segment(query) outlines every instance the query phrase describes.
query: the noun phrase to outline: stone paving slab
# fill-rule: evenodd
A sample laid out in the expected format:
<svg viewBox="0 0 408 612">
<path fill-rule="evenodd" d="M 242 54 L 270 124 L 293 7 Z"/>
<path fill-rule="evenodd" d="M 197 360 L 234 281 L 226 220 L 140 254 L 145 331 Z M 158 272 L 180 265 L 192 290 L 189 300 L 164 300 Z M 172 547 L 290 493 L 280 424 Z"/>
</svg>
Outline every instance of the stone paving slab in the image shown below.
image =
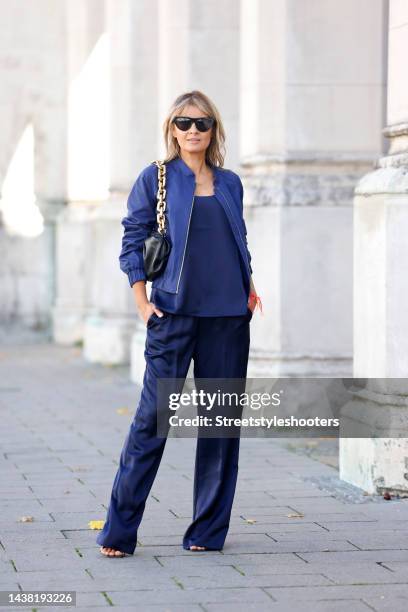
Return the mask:
<svg viewBox="0 0 408 612">
<path fill-rule="evenodd" d="M 170 607 L 162 604 L 154 604 L 148 605 L 135 602 L 134 604 L 129 606 L 125 605 L 115 606 L 115 612 L 191 612 L 203 612 L 204 608 L 198 604 L 186 604 L 188 605 L 180 604 L 172 604 Z M 102 609 L 105 610 L 105 607 L 101 608 L 96 606 L 78 606 L 73 608 L 72 607 L 73 612 L 96 612 Z M 47 607 L 47 612 L 61 612 L 61 608 L 53 607 Z M 65 609 L 69 611 L 69 608 Z"/>
<path fill-rule="evenodd" d="M 368 606 L 365 602 L 355 599 L 348 599 L 344 601 L 324 601 L 302 602 L 301 608 L 298 609 L 303 612 L 368 612 L 374 608 Z M 244 612 L 248 611 L 257 612 L 265 612 L 270 611 L 275 612 L 294 612 L 293 604 L 290 602 L 271 602 L 265 605 L 261 604 L 245 604 L 241 605 L 226 603 L 206 604 L 205 609 L 209 612 Z M 390 610 L 394 610 L 392 607 Z"/>
<path fill-rule="evenodd" d="M 384 563 L 392 561 L 406 561 L 408 556 L 407 551 L 405 550 L 384 550 L 386 549 L 369 551 L 355 549 L 357 550 L 347 551 L 311 552 L 302 552 L 296 553 L 301 558 L 310 564 L 316 563 L 337 564 L 361 563 L 367 561 L 373 561 L 377 563 Z"/>
<path fill-rule="evenodd" d="M 157 560 L 166 568 L 172 569 L 174 572 L 179 571 L 187 572 L 191 570 L 198 571 L 206 566 L 215 567 L 231 566 L 249 575 L 251 573 L 241 569 L 245 566 L 253 568 L 253 573 L 256 574 L 259 568 L 266 566 L 270 568 L 272 573 L 288 572 L 299 573 L 313 572 L 313 568 L 309 566 L 306 562 L 294 553 L 278 553 L 272 554 L 268 553 L 248 554 L 220 554 L 211 558 L 206 554 L 200 555 L 186 551 L 188 555 L 170 556 L 158 556 Z"/>
<path fill-rule="evenodd" d="M 270 603 L 274 599 L 262 589 L 249 587 L 243 587 L 241 588 L 232 588 L 228 589 L 224 588 L 198 589 L 184 590 L 180 588 L 176 591 L 166 592 L 165 590 L 161 591 L 147 590 L 143 591 L 107 591 L 107 594 L 115 606 L 124 604 L 128 605 L 134 602 L 140 602 L 141 597 L 146 604 L 153 603 L 165 605 L 183 603 L 187 605 L 200 603 L 205 607 L 207 603 L 228 602 L 241 603 L 245 602 L 258 603 Z"/>
<path fill-rule="evenodd" d="M 80 348 L 56 347 L 47 343 L 15 346 L 10 344 L 2 350 L 0 362 L 0 406 L 3 422 L 0 461 L 0 589 L 70 589 L 77 591 L 77 610 L 103 610 L 107 608 L 129 611 L 185 612 L 263 610 L 315 612 L 406 611 L 408 586 L 408 499 L 386 501 L 379 497 L 362 496 L 360 491 L 339 481 L 336 469 L 285 447 L 281 439 L 241 439 L 240 470 L 229 533 L 223 551 L 191 552 L 182 549 L 182 538 L 192 515 L 195 439 L 169 439 L 145 511 L 134 556 L 123 559 L 103 558 L 95 541 L 97 532 L 88 528 L 89 520 L 104 520 L 121 449 L 138 401 L 140 389 L 129 381 L 127 368 L 106 368 L 84 362 Z M 22 515 L 33 515 L 32 523 L 17 522 Z"/>
<path fill-rule="evenodd" d="M 225 568 L 219 568 L 219 572 L 214 576 L 196 576 L 189 573 L 183 578 L 177 575 L 178 580 L 185 590 L 200 588 L 211 589 L 215 587 L 231 588 L 234 587 L 260 587 L 267 588 L 271 587 L 302 586 L 309 586 L 330 585 L 331 581 L 323 575 L 317 573 L 293 574 L 289 573 L 276 575 L 243 575 L 236 571 L 234 575 L 225 572 Z"/>
<path fill-rule="evenodd" d="M 297 605 L 301 606 L 304 601 L 332 600 L 351 599 L 361 599 L 365 600 L 369 598 L 374 602 L 379 601 L 383 598 L 408 598 L 408 584 L 365 584 L 363 585 L 347 585 L 303 586 L 299 587 L 295 586 L 278 588 L 277 587 L 267 588 L 264 590 L 277 601 L 291 601 L 293 606 Z M 300 602 L 298 605 L 293 602 Z"/>
<path fill-rule="evenodd" d="M 379 598 L 375 598 L 366 597 L 364 601 L 370 608 L 379 612 L 406 612 L 407 608 L 407 601 L 405 597 L 400 598 L 396 598 L 391 596 L 385 597 L 380 596 Z"/>
</svg>

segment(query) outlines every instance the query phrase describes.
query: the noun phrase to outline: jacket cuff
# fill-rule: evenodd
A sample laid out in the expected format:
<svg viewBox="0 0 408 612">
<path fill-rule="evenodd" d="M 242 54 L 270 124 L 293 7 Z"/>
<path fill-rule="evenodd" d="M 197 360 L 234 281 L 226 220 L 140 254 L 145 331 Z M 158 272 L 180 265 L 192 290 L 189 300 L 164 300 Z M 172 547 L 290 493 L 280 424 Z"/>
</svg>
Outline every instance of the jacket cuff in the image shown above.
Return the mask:
<svg viewBox="0 0 408 612">
<path fill-rule="evenodd" d="M 146 282 L 147 278 L 145 272 L 143 268 L 132 268 L 134 269 L 130 269 L 127 273 L 129 282 L 131 288 L 132 287 L 134 283 L 140 280 L 144 280 Z"/>
</svg>

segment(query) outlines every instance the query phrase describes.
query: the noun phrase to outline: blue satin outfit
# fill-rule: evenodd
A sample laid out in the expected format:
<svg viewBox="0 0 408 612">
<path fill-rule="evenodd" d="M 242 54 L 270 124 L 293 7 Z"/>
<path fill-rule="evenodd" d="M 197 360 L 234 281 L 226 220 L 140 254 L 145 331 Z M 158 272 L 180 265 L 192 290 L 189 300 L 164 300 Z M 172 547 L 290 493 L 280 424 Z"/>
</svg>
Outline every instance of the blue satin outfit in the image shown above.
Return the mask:
<svg viewBox="0 0 408 612">
<path fill-rule="evenodd" d="M 199 391 L 198 379 L 211 379 L 228 378 L 242 380 L 242 393 L 245 389 L 250 339 L 250 322 L 253 314 L 248 307 L 240 254 L 225 212 L 215 196 L 195 196 L 178 295 L 155 288 L 151 290 L 150 300 L 164 313 L 161 318 L 153 311 L 146 324 L 146 341 L 144 355 L 146 363 L 140 400 L 121 453 L 119 466 L 114 481 L 106 521 L 96 540 L 98 544 L 131 554 L 135 551 L 139 529 L 148 496 L 161 461 L 167 438 L 157 437 L 157 382 L 159 378 L 175 378 L 175 392 L 180 392 L 177 381 L 186 379 L 190 364 L 193 359 L 196 387 Z M 229 527 L 238 474 L 240 437 L 198 437 L 196 447 L 193 498 L 193 516 L 183 535 L 181 546 L 188 551 L 191 545 L 203 546 L 210 550 L 222 550 Z M 173 505 L 177 512 L 177 498 Z"/>
</svg>

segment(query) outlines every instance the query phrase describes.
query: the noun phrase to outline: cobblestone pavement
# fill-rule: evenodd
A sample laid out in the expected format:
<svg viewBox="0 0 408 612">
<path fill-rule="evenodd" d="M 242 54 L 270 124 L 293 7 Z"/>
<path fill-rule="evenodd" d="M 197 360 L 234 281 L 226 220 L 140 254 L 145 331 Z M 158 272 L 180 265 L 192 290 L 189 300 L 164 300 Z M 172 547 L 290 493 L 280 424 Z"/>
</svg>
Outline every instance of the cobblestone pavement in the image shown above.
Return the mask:
<svg viewBox="0 0 408 612">
<path fill-rule="evenodd" d="M 0 354 L 1 455 L 0 460 L 0 590 L 74 590 L 77 594 L 77 610 L 101 610 L 111 607 L 124 611 L 220 612 L 257 610 L 319 612 L 407 611 L 408 590 L 408 500 L 386 500 L 350 494 L 351 487 L 339 482 L 335 468 L 287 449 L 280 440 L 242 438 L 239 478 L 230 529 L 223 551 L 193 552 L 182 550 L 181 536 L 191 520 L 195 440 L 169 438 L 157 477 L 147 503 L 135 555 L 122 559 L 103 558 L 95 541 L 97 531 L 89 529 L 88 521 L 104 519 L 122 444 L 136 408 L 140 389 L 128 381 L 128 368 L 108 368 L 84 362 L 80 348 L 57 347 L 45 342 L 38 344 L 3 345 Z M 33 516 L 33 522 L 20 522 L 22 516 Z"/>
</svg>

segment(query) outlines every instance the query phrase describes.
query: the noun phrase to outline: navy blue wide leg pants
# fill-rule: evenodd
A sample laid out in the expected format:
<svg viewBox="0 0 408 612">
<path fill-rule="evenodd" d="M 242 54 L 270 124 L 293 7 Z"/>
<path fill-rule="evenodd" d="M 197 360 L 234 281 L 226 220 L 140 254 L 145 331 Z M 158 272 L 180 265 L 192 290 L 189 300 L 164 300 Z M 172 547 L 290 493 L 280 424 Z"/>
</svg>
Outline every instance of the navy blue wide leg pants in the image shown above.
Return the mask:
<svg viewBox="0 0 408 612">
<path fill-rule="evenodd" d="M 142 518 L 146 502 L 160 463 L 167 438 L 156 436 L 157 418 L 156 405 L 157 389 L 156 378 L 176 378 L 185 380 L 192 358 L 194 362 L 194 378 L 246 378 L 250 339 L 250 322 L 253 312 L 248 308 L 247 314 L 239 316 L 203 317 L 166 313 L 160 318 L 154 312 L 147 321 L 147 333 L 144 353 L 146 364 L 140 400 L 121 453 L 119 467 L 114 480 L 109 507 L 103 530 L 99 533 L 96 540 L 98 544 L 132 554 L 136 548 L 138 528 Z M 193 499 L 193 519 L 184 535 L 182 545 L 187 551 L 191 545 L 203 546 L 212 550 L 222 550 L 227 533 L 237 480 L 240 437 L 197 437 Z"/>
</svg>

